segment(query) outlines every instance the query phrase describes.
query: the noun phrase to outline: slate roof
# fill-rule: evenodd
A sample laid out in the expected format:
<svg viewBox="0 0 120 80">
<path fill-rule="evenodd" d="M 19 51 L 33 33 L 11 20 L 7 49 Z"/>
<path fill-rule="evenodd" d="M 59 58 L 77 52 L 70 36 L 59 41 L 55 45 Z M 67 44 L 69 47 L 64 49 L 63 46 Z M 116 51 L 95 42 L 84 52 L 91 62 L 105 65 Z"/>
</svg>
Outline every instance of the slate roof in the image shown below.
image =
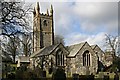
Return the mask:
<svg viewBox="0 0 120 80">
<path fill-rule="evenodd" d="M 41 52 L 44 48 L 43 48 L 34 53 L 30 55 L 30 57 L 34 57 L 38 55 L 40 51 Z"/>
<path fill-rule="evenodd" d="M 70 53 L 68 56 L 69 57 L 74 57 L 83 46 L 86 42 L 82 42 L 84 43 L 81 43 L 69 46 L 67 48 Z"/>
<path fill-rule="evenodd" d="M 49 55 L 54 49 L 56 49 L 59 44 L 55 44 L 57 45 L 53 45 L 43 48 L 36 52 L 31 55 L 30 57 L 36 57 L 45 55 Z"/>
</svg>

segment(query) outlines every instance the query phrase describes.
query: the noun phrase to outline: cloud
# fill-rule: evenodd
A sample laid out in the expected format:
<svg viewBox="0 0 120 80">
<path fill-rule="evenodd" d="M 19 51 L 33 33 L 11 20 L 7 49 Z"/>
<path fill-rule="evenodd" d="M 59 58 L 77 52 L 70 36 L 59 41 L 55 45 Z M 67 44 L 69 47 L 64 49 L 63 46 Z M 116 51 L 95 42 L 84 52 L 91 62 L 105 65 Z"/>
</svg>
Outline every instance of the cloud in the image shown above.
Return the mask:
<svg viewBox="0 0 120 80">
<path fill-rule="evenodd" d="M 89 22 L 82 22 L 81 25 L 81 29 L 88 32 L 92 32 L 96 30 L 97 29 L 97 25 L 92 23 L 88 21 Z"/>
<path fill-rule="evenodd" d="M 74 22 L 76 18 L 76 22 L 80 24 L 78 25 L 77 26 L 81 28 L 81 32 L 82 31 L 90 33 L 92 33 L 96 32 L 94 33 L 101 31 L 105 31 L 109 34 L 114 33 L 112 32 L 117 32 L 118 26 L 117 27 L 118 21 L 118 7 L 117 3 L 113 2 L 87 2 L 89 3 L 83 2 L 77 2 L 73 3 L 54 3 L 55 15 L 55 23 L 56 33 L 61 34 L 59 33 L 62 33 L 60 32 L 65 30 L 65 32 L 62 32 L 66 34 L 72 33 L 70 31 L 76 32 L 70 29 L 73 29 L 73 26 L 75 26 L 75 23 Z"/>
<path fill-rule="evenodd" d="M 105 40 L 106 36 L 104 35 L 107 33 L 104 32 L 100 32 L 102 33 L 99 33 L 95 35 L 91 35 L 78 33 L 73 33 L 68 36 L 67 37 L 65 40 L 66 41 L 66 45 L 70 45 L 79 43 L 84 42 L 88 41 L 87 42 L 91 45 L 95 45 L 95 44 L 99 45 L 104 51 L 105 46 L 104 48 Z"/>
<path fill-rule="evenodd" d="M 97 31 L 95 30 L 99 29 L 100 26 L 102 26 L 106 27 L 106 31 L 110 32 L 109 29 L 110 28 L 111 28 L 110 24 L 111 25 L 113 25 L 112 27 L 117 28 L 117 25 L 115 25 L 119 22 L 117 22 L 118 18 L 117 20 L 118 16 L 118 4 L 114 2 L 105 2 L 107 3 L 103 2 L 98 2 L 100 3 L 96 2 L 81 3 L 77 2 L 79 3 L 76 3 L 73 9 L 74 13 L 78 16 L 81 21 L 81 24 L 82 30 L 89 31 L 86 29 L 90 28 L 89 32 L 93 31 Z"/>
</svg>

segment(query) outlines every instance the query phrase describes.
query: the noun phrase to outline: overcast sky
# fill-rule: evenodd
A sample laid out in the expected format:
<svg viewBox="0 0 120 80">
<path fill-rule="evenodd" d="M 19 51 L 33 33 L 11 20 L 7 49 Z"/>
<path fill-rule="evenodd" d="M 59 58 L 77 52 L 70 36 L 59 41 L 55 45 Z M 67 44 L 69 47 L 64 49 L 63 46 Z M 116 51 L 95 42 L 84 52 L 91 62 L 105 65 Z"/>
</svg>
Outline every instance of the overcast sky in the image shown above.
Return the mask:
<svg viewBox="0 0 120 80">
<path fill-rule="evenodd" d="M 114 3 L 113 0 L 107 0 L 103 2 L 100 2 L 103 0 L 89 0 L 89 3 L 88 0 L 81 1 L 81 0 L 74 0 L 69 1 L 69 2 L 65 0 L 60 2 L 54 1 L 48 2 L 40 2 L 41 1 L 39 0 L 34 0 L 34 2 L 30 2 L 34 4 L 32 5 L 35 6 L 36 2 L 39 1 L 40 3 L 40 11 L 44 13 L 45 13 L 48 8 L 50 11 L 50 7 L 51 3 L 53 5 L 54 13 L 54 22 L 55 34 L 62 35 L 64 38 L 66 46 L 67 45 L 75 44 L 78 43 L 86 41 L 91 45 L 94 44 L 98 44 L 102 48 L 105 40 L 105 34 L 117 35 L 118 33 L 118 0 L 114 0 Z M 27 0 L 26 1 L 27 3 Z"/>
</svg>

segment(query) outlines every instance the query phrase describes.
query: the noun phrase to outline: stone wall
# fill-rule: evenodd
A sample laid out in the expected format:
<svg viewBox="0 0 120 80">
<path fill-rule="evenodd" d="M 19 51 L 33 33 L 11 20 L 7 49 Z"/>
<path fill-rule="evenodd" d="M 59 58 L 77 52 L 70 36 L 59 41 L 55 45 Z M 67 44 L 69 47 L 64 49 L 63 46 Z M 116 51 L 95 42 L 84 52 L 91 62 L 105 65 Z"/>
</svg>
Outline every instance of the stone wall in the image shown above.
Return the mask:
<svg viewBox="0 0 120 80">
<path fill-rule="evenodd" d="M 87 75 L 91 74 L 95 74 L 97 72 L 98 66 L 98 59 L 94 51 L 93 52 L 93 48 L 92 50 L 91 47 L 86 43 L 74 58 L 71 58 L 69 63 L 71 63 L 70 68 L 71 68 L 70 72 L 71 70 L 71 74 L 76 73 L 82 75 L 84 75 L 89 74 Z M 82 54 L 87 50 L 88 50 L 90 54 L 90 66 L 83 66 L 83 55 Z"/>
</svg>

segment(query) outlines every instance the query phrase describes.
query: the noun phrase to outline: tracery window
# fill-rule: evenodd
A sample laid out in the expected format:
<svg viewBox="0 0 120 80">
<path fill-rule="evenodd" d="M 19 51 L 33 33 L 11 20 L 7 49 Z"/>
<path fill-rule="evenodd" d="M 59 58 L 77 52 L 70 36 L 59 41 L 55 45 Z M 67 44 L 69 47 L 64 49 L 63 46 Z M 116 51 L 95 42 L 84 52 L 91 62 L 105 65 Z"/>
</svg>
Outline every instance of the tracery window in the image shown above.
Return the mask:
<svg viewBox="0 0 120 80">
<path fill-rule="evenodd" d="M 60 48 L 56 53 L 56 66 L 64 66 L 64 55 L 62 50 L 61 52 Z"/>
<path fill-rule="evenodd" d="M 83 54 L 83 66 L 90 66 L 90 55 L 88 50 L 86 50 Z"/>
</svg>

